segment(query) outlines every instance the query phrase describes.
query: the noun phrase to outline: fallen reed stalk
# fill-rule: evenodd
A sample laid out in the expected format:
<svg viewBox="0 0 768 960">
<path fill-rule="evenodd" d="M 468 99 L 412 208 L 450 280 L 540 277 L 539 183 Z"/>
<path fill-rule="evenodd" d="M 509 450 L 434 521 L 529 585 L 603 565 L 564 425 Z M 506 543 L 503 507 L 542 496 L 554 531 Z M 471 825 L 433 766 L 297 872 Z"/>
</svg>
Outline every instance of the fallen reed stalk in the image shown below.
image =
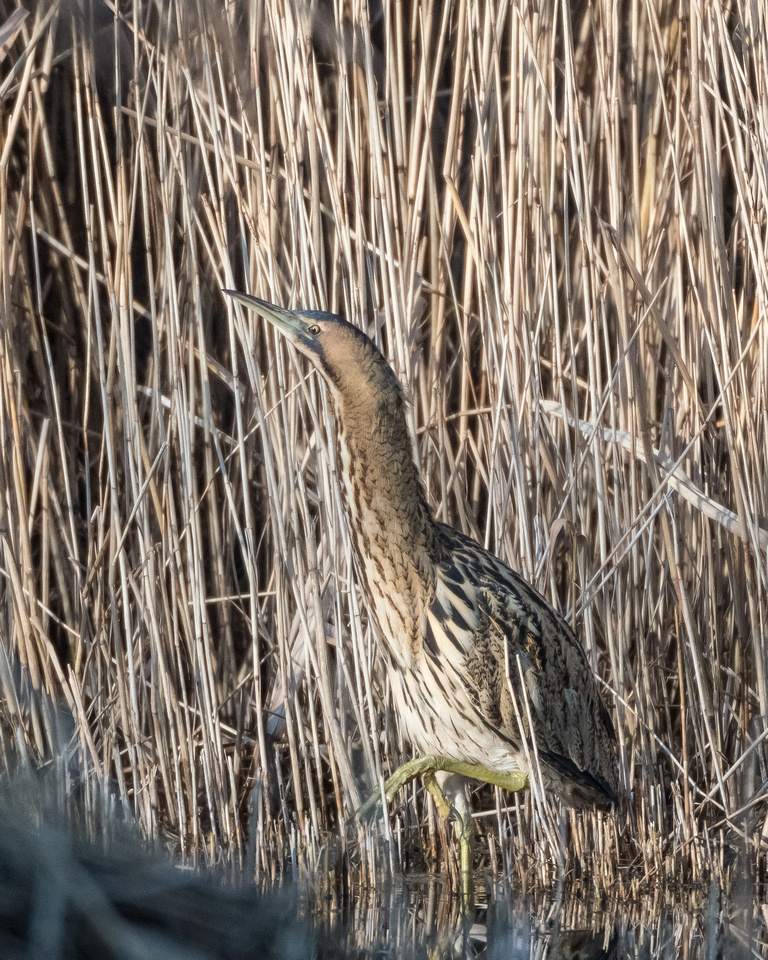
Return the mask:
<svg viewBox="0 0 768 960">
<path fill-rule="evenodd" d="M 766 25 L 760 4 L 458 2 L 339 7 L 263 0 L 252 5 L 38 4 L 27 19 L 0 0 L 0 492 L 0 755 L 6 772 L 67 752 L 82 783 L 116 791 L 148 835 L 172 835 L 185 855 L 247 863 L 261 881 L 319 865 L 360 799 L 405 757 L 355 583 L 336 476 L 332 423 L 322 389 L 274 334 L 222 298 L 220 287 L 240 287 L 279 303 L 338 310 L 377 336 L 408 391 L 417 458 L 436 513 L 490 546 L 577 623 L 616 720 L 627 802 L 616 818 L 571 818 L 564 869 L 616 885 L 627 867 L 639 878 L 699 879 L 738 849 L 753 863 L 765 833 L 768 430 Z M 556 835 L 529 800 L 484 791 L 475 799 L 491 870 L 531 880 L 552 877 Z M 389 863 L 430 863 L 439 845 L 429 801 L 415 784 L 382 826 L 384 842 L 365 834 L 345 850 L 372 880 Z"/>
</svg>

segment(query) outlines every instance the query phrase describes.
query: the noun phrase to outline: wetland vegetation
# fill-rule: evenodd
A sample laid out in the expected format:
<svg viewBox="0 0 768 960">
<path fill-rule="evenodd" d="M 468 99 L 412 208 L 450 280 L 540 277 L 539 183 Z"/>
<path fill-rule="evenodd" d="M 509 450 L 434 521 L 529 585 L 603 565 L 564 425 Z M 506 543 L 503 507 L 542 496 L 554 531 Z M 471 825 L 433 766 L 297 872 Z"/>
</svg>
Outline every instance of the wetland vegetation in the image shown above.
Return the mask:
<svg viewBox="0 0 768 960">
<path fill-rule="evenodd" d="M 214 887 L 252 885 L 269 897 L 289 886 L 311 950 L 326 956 L 413 955 L 575 956 L 579 932 L 594 939 L 581 956 L 764 956 L 767 937 L 761 908 L 768 826 L 768 324 L 768 23 L 763 5 L 730 0 L 702 4 L 656 0 L 466 0 L 413 2 L 64 0 L 0 1 L 0 765 L 4 790 L 17 778 L 53 775 L 66 838 L 71 803 L 96 844 L 106 816 L 128 819 L 145 842 L 214 875 Z M 617 729 L 623 800 L 615 814 L 571 814 L 538 797 L 475 788 L 479 906 L 474 940 L 455 919 L 456 848 L 418 782 L 396 797 L 384 815 L 361 827 L 352 812 L 407 757 L 356 581 L 340 501 L 331 414 L 319 383 L 263 322 L 226 302 L 220 288 L 244 289 L 280 305 L 337 310 L 376 338 L 406 388 L 416 455 L 434 513 L 483 543 L 522 574 L 577 627 Z"/>
</svg>

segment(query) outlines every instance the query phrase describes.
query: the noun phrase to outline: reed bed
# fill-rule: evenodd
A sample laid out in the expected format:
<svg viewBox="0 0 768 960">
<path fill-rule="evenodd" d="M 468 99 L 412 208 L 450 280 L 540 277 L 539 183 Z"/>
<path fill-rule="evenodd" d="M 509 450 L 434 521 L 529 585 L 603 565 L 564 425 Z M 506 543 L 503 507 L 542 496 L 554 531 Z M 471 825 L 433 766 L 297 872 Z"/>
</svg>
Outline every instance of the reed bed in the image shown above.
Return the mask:
<svg viewBox="0 0 768 960">
<path fill-rule="evenodd" d="M 187 858 L 234 863 L 268 885 L 288 873 L 375 879 L 392 866 L 433 866 L 454 856 L 418 783 L 395 800 L 387 816 L 365 830 L 350 822 L 357 804 L 407 757 L 356 582 L 341 508 L 330 411 L 321 386 L 272 331 L 221 296 L 220 287 L 237 287 L 278 303 L 339 311 L 376 337 L 407 388 L 417 459 L 436 514 L 480 540 L 522 573 L 578 627 L 616 724 L 626 801 L 614 817 L 570 816 L 563 831 L 555 809 L 486 789 L 475 794 L 485 870 L 530 884 L 559 875 L 630 894 L 643 882 L 697 881 L 734 861 L 761 870 L 765 839 L 768 575 L 768 262 L 768 55 L 765 8 L 745 2 L 457 0 L 453 3 L 149 2 L 42 2 L 24 9 L 0 0 L 0 760 L 5 772 L 57 762 L 82 796 L 114 796 L 150 837 L 163 836 Z"/>
</svg>

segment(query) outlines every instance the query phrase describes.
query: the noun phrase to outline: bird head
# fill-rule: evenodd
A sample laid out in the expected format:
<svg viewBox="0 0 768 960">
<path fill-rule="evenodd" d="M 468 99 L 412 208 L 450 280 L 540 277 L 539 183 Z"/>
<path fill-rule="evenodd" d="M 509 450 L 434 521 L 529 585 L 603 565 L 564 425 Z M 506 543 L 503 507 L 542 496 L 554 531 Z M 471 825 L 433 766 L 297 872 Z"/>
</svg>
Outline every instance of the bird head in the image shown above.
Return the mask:
<svg viewBox="0 0 768 960">
<path fill-rule="evenodd" d="M 285 309 L 253 296 L 230 290 L 223 291 L 248 309 L 260 314 L 282 332 L 298 351 L 306 356 L 323 377 L 337 402 L 346 406 L 361 404 L 366 400 L 378 402 L 389 393 L 401 394 L 400 384 L 391 368 L 375 344 L 359 329 L 338 315 L 319 311 Z"/>
</svg>

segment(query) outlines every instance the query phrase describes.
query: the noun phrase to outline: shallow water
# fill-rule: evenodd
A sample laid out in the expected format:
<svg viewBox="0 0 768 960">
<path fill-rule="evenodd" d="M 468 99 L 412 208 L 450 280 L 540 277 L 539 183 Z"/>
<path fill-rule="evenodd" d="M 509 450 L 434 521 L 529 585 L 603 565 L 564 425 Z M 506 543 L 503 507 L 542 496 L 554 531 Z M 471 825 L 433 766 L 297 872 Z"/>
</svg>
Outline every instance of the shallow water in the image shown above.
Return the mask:
<svg viewBox="0 0 768 960">
<path fill-rule="evenodd" d="M 768 910 L 751 883 L 731 884 L 727 894 L 716 882 L 710 888 L 680 891 L 653 889 L 629 902 L 596 901 L 571 893 L 557 897 L 554 891 L 515 893 L 499 885 L 491 891 L 488 905 L 477 907 L 474 917 L 466 922 L 442 878 L 412 877 L 360 896 L 355 902 L 338 902 L 332 896 L 311 908 L 310 917 L 319 941 L 320 958 L 430 958 L 487 958 L 491 960 L 551 960 L 558 958 L 642 960 L 738 960 L 768 956 Z"/>
<path fill-rule="evenodd" d="M 315 869 L 313 878 L 260 890 L 246 870 L 184 868 L 162 848 L 144 843 L 131 824 L 106 817 L 88 816 L 71 803 L 67 815 L 43 793 L 40 779 L 29 778 L 0 793 L 0 958 L 58 957 L 62 960 L 102 960 L 106 957 L 150 957 L 154 960 L 387 960 L 391 958 L 483 958 L 521 960 L 624 958 L 628 960 L 736 960 L 768 957 L 768 909 L 754 881 L 735 880 L 737 859 L 724 872 L 724 881 L 677 891 L 660 885 L 635 889 L 626 877 L 621 880 L 633 894 L 610 892 L 597 898 L 589 886 L 523 890 L 477 875 L 478 905 L 470 919 L 464 917 L 448 876 L 409 873 L 386 883 L 364 883 L 329 843 L 326 870 Z M 318 877 L 343 877 L 320 889 Z"/>
</svg>

